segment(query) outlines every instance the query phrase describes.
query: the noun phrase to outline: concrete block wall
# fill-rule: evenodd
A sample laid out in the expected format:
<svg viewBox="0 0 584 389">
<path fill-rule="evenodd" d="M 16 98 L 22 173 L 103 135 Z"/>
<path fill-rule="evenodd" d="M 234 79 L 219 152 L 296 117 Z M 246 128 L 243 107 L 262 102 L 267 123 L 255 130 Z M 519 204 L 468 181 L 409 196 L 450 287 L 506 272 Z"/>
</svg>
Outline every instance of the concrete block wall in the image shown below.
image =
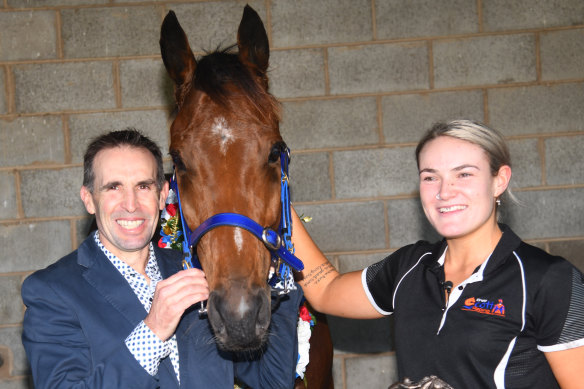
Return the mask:
<svg viewBox="0 0 584 389">
<path fill-rule="evenodd" d="M 271 89 L 283 104 L 282 134 L 293 151 L 291 169 L 293 202 L 299 212 L 314 217 L 307 227 L 333 263 L 342 271 L 359 269 L 420 238 L 437 239 L 421 212 L 417 195 L 417 176 L 413 152 L 417 139 L 434 121 L 465 117 L 481 120 L 501 130 L 509 141 L 514 162 L 513 190 L 523 205 L 504 205 L 504 218 L 525 240 L 569 259 L 584 269 L 584 161 L 580 152 L 584 147 L 584 3 L 580 0 L 250 0 L 264 21 L 271 41 Z M 235 42 L 235 34 L 245 2 L 190 0 L 0 0 L 0 285 L 0 388 L 30 388 L 29 370 L 20 338 L 23 309 L 19 288 L 26 275 L 49 264 L 75 248 L 88 231 L 90 223 L 78 195 L 81 179 L 81 158 L 88 139 L 105 131 L 134 125 L 168 149 L 168 127 L 172 106 L 172 89 L 159 56 L 158 39 L 161 20 L 169 9 L 176 11 L 196 53 Z M 390 319 L 359 321 L 330 317 L 335 346 L 334 376 L 337 388 L 386 388 L 396 377 Z"/>
</svg>

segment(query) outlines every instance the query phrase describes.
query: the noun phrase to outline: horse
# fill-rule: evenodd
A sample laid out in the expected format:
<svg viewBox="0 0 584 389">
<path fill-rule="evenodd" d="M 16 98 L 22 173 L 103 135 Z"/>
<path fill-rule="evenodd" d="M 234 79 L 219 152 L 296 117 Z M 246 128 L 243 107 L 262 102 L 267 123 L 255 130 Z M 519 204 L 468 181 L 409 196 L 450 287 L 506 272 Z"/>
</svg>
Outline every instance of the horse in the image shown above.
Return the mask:
<svg viewBox="0 0 584 389">
<path fill-rule="evenodd" d="M 255 224 L 269 227 L 263 231 L 274 231 L 283 219 L 282 185 L 284 160 L 289 158 L 289 151 L 279 132 L 280 104 L 268 90 L 269 42 L 264 26 L 258 14 L 250 6 L 245 6 L 237 35 L 237 53 L 231 48 L 215 50 L 196 61 L 185 33 L 173 11 L 169 11 L 162 24 L 160 42 L 163 63 L 174 84 L 174 95 L 177 108 L 170 130 L 170 152 L 173 162 L 177 190 L 180 194 L 180 206 L 186 227 L 195 232 L 218 215 L 236 214 Z M 273 262 L 271 252 L 261 240 L 243 228 L 233 228 L 234 223 L 207 230 L 192 247 L 205 272 L 210 291 L 207 306 L 207 315 L 220 348 L 233 351 L 257 349 L 267 339 L 271 312 L 271 289 L 267 282 Z M 309 363 L 305 376 L 311 387 L 332 388 L 332 345 L 326 319 L 320 315 L 313 332 Z M 296 388 L 304 387 L 302 380 L 297 380 Z M 281 243 L 276 236 L 276 245 Z"/>
</svg>

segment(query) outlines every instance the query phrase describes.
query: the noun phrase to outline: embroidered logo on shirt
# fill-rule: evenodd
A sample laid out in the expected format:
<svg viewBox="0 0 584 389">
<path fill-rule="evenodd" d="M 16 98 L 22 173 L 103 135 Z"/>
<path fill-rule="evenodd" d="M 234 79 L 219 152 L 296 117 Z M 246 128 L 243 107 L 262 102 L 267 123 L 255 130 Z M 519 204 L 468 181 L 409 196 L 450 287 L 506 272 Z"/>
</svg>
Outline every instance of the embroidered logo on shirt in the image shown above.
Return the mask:
<svg viewBox="0 0 584 389">
<path fill-rule="evenodd" d="M 498 299 L 498 302 L 491 301 L 487 299 L 471 297 L 466 299 L 462 308 L 460 309 L 467 311 L 471 311 L 483 314 L 505 317 L 505 306 L 502 299 Z"/>
</svg>

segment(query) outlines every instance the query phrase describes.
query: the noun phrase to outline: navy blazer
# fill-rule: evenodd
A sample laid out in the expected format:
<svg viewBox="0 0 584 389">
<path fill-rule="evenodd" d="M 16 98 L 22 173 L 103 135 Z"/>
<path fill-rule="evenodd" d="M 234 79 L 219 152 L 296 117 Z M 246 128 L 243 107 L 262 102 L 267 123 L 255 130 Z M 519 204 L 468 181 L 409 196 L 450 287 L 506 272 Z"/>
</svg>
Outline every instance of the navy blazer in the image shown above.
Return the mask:
<svg viewBox="0 0 584 389">
<path fill-rule="evenodd" d="M 129 285 L 96 244 L 92 233 L 78 249 L 45 269 L 36 272 L 26 279 L 22 287 L 22 296 L 27 309 L 24 317 L 22 338 L 34 379 L 35 388 L 134 388 L 138 389 L 157 388 L 179 388 L 179 384 L 169 358 L 162 359 L 157 375 L 153 377 L 145 371 L 126 347 L 124 340 L 148 314 Z M 180 388 L 226 388 L 233 389 L 235 375 L 253 388 L 291 388 L 294 384 L 297 355 L 297 327 L 298 309 L 302 293 L 299 286 L 297 291 L 284 298 L 273 313 L 268 343 L 260 358 L 240 357 L 217 349 L 207 318 L 199 318 L 197 310 L 191 310 L 184 315 L 176 331 L 180 365 Z M 181 270 L 181 252 L 155 247 L 156 257 L 163 279 Z"/>
</svg>

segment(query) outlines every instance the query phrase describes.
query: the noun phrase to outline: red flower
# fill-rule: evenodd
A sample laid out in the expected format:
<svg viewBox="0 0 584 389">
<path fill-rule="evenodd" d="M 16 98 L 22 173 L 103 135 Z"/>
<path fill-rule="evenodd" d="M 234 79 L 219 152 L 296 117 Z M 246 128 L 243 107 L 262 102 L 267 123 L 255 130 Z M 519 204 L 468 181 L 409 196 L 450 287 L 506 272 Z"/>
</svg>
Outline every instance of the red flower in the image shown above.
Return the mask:
<svg viewBox="0 0 584 389">
<path fill-rule="evenodd" d="M 165 242 L 163 242 L 163 238 L 160 238 L 158 242 L 158 247 L 162 248 L 166 248 L 167 246 Z"/>
<path fill-rule="evenodd" d="M 299 314 L 300 318 L 304 321 L 310 322 L 312 319 L 310 314 L 306 306 L 304 305 L 302 305 L 299 310 Z"/>
<path fill-rule="evenodd" d="M 171 217 L 175 216 L 177 209 L 177 204 L 172 203 L 166 205 L 166 210 Z"/>
</svg>

